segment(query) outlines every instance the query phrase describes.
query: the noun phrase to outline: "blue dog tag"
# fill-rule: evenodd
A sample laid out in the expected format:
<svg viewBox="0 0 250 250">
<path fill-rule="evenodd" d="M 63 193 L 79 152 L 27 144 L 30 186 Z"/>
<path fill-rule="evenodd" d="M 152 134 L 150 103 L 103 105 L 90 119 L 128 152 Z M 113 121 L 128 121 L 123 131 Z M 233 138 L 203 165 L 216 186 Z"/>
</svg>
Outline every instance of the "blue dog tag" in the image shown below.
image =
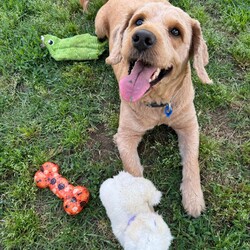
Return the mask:
<svg viewBox="0 0 250 250">
<path fill-rule="evenodd" d="M 173 111 L 172 108 L 171 103 L 170 103 L 166 105 L 164 111 L 165 115 L 169 118 L 171 115 Z"/>
</svg>

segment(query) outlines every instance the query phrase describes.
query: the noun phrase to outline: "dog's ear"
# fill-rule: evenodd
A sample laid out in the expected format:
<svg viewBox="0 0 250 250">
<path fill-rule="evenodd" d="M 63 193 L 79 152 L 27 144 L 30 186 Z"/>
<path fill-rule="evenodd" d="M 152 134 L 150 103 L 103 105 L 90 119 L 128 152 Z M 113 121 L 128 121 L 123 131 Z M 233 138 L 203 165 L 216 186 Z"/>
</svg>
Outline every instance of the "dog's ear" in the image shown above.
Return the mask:
<svg viewBox="0 0 250 250">
<path fill-rule="evenodd" d="M 155 189 L 155 192 L 153 194 L 151 198 L 151 202 L 150 200 L 151 204 L 149 205 L 155 206 L 159 204 L 162 196 L 162 193 L 159 191 Z"/>
<path fill-rule="evenodd" d="M 127 27 L 129 23 L 129 21 L 132 16 L 132 11 L 131 13 L 127 15 L 125 19 L 118 25 L 112 34 L 112 37 L 109 38 L 112 39 L 113 43 L 113 46 L 108 58 L 106 58 L 106 63 L 109 64 L 113 65 L 117 64 L 122 60 L 121 49 L 122 45 L 123 37 L 124 32 Z"/>
<path fill-rule="evenodd" d="M 149 205 L 153 207 L 154 206 L 160 203 L 161 197 L 162 197 L 162 193 L 159 191 L 157 189 L 151 181 L 143 178 L 139 177 L 140 182 L 138 181 L 139 184 L 141 188 L 141 197 L 143 197 L 144 201 L 145 202 Z"/>
<path fill-rule="evenodd" d="M 205 67 L 208 63 L 209 58 L 208 53 L 207 46 L 203 38 L 201 29 L 200 24 L 197 20 L 192 20 L 192 40 L 190 52 L 190 57 L 194 58 L 193 59 L 193 66 L 200 80 L 204 83 L 212 83 L 212 81 L 209 77 L 205 69 Z"/>
</svg>

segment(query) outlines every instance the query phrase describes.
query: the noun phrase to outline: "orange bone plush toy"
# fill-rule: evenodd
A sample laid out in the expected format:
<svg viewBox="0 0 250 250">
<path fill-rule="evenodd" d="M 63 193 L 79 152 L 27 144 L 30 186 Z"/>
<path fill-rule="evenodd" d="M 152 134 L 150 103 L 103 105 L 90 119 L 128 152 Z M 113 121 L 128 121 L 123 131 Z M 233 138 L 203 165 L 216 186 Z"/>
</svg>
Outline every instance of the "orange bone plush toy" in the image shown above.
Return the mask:
<svg viewBox="0 0 250 250">
<path fill-rule="evenodd" d="M 82 210 L 87 203 L 89 199 L 90 194 L 87 188 L 82 186 L 77 186 L 75 187 L 69 183 L 66 179 L 59 174 L 59 167 L 57 164 L 50 162 L 45 162 L 41 167 L 39 171 L 36 172 L 34 178 L 36 185 L 40 188 L 44 188 L 49 187 L 51 191 L 64 201 L 63 206 L 67 214 L 71 215 L 75 215 L 82 211 Z"/>
</svg>

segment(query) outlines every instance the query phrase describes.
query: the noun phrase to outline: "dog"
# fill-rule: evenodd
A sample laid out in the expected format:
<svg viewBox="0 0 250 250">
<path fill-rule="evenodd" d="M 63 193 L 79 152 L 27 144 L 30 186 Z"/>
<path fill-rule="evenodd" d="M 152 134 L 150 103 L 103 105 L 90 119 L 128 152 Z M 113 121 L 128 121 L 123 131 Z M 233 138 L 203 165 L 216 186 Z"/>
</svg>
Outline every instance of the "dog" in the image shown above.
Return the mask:
<svg viewBox="0 0 250 250">
<path fill-rule="evenodd" d="M 118 130 L 114 138 L 118 148 L 124 169 L 135 176 L 143 176 L 143 170 L 137 150 L 138 145 L 146 131 L 152 129 L 157 125 L 165 124 L 173 128 L 177 134 L 183 168 L 182 173 L 183 177 L 181 185 L 182 201 L 184 208 L 188 214 L 197 218 L 205 208 L 205 204 L 200 181 L 200 173 L 198 160 L 199 150 L 199 128 L 195 109 L 193 101 L 194 97 L 194 89 L 192 84 L 191 75 L 190 59 L 193 59 L 193 67 L 202 83 L 212 83 L 205 69 L 208 62 L 208 52 L 206 44 L 203 38 L 200 23 L 182 10 L 163 0 L 109 0 L 99 10 L 95 19 L 95 31 L 98 38 L 109 40 L 109 55 L 105 62 L 111 64 L 119 84 L 121 104 Z"/>
<path fill-rule="evenodd" d="M 169 247 L 173 238 L 169 228 L 160 215 L 154 212 L 153 206 L 159 204 L 162 193 L 156 189 L 152 182 L 142 177 L 135 177 L 127 172 L 122 171 L 118 175 L 103 182 L 100 188 L 100 198 L 110 220 L 113 232 L 116 237 L 125 250 L 167 250 Z"/>
</svg>

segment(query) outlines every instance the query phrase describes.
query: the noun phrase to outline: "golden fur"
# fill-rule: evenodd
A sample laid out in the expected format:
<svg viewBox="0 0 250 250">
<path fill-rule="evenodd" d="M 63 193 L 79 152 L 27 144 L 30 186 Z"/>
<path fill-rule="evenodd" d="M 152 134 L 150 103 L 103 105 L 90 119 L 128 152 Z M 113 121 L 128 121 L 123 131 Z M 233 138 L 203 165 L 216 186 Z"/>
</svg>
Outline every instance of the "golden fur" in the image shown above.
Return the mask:
<svg viewBox="0 0 250 250">
<path fill-rule="evenodd" d="M 97 14 L 95 22 L 96 34 L 99 38 L 108 38 L 110 54 L 106 62 L 112 66 L 118 82 L 128 74 L 129 67 L 131 58 L 137 58 L 146 63 L 161 69 L 172 67 L 172 71 L 153 87 L 137 102 L 127 102 L 121 97 L 120 115 L 118 133 L 114 136 L 123 163 L 124 169 L 135 176 L 142 176 L 143 170 L 137 151 L 138 144 L 146 131 L 160 124 L 165 124 L 172 127 L 178 135 L 179 146 L 183 167 L 183 177 L 181 187 L 183 205 L 188 214 L 197 218 L 205 207 L 204 199 L 201 188 L 198 159 L 199 135 L 196 113 L 193 102 L 194 96 L 194 91 L 191 79 L 190 58 L 193 58 L 193 66 L 198 76 L 203 83 L 211 83 L 204 66 L 208 63 L 208 56 L 207 47 L 203 39 L 199 22 L 180 9 L 163 0 L 110 0 L 103 5 Z M 154 34 L 157 42 L 149 49 L 139 53 L 134 47 L 132 41 L 133 34 L 140 29 L 148 30 Z M 171 117 L 167 118 L 163 111 L 164 107 L 153 108 L 146 105 L 152 103 L 168 103 L 171 102 L 173 109 Z M 175 37 L 170 32 L 171 28 L 176 28 L 181 32 L 181 36 Z M 137 19 L 145 20 L 141 26 L 135 25 Z"/>
</svg>

